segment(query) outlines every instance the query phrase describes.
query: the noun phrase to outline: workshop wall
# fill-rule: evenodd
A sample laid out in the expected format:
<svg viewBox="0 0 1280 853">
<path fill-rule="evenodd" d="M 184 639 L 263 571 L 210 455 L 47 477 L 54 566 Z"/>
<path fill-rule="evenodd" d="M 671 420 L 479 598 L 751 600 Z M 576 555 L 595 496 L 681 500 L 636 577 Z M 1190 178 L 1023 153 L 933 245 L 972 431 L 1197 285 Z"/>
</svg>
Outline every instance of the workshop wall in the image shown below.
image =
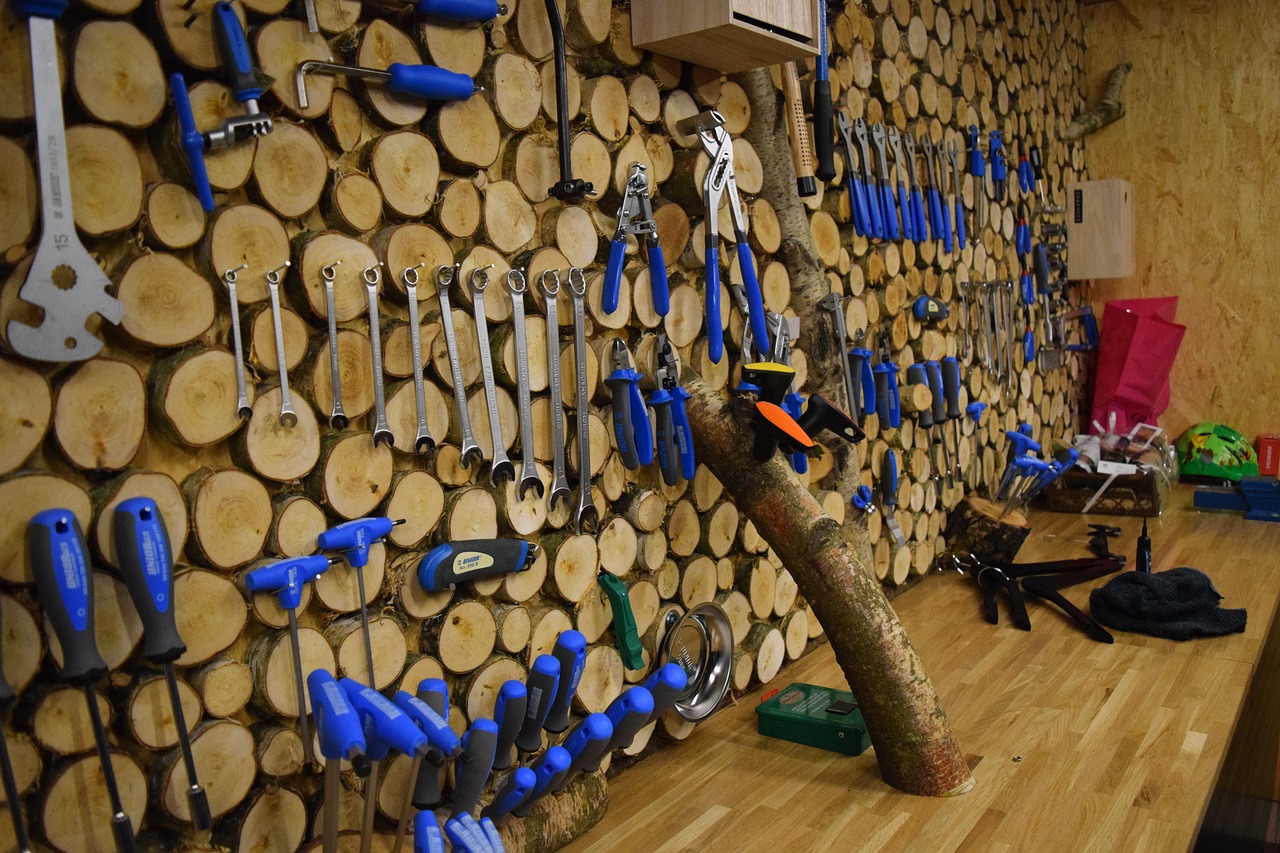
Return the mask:
<svg viewBox="0 0 1280 853">
<path fill-rule="evenodd" d="M 522 0 L 490 27 L 425 23 L 394 4 L 316 0 L 323 34 L 308 35 L 299 8 L 274 0 L 243 1 L 252 49 L 271 83 L 263 104 L 276 120 L 273 134 L 208 157 L 219 208 L 204 216 L 175 147 L 165 75 L 183 70 L 202 129 L 238 112 L 215 71 L 207 0 L 85 0 L 63 19 L 68 140 L 76 224 L 126 307 L 122 325 L 103 328 L 104 353 L 85 364 L 42 366 L 5 353 L 0 370 L 0 596 L 4 673 L 22 697 L 5 733 L 34 833 L 57 850 L 110 849 L 109 815 L 82 696 L 58 683 L 26 562 L 23 530 L 32 512 L 59 505 L 77 514 L 94 555 L 99 644 L 113 672 L 97 693 L 116 748 L 112 758 L 132 821 L 158 849 L 188 837 L 183 775 L 163 685 L 137 654 L 142 629 L 113 564 L 109 515 L 122 498 L 145 494 L 158 500 L 180 560 L 174 603 L 188 652 L 177 662 L 187 722 L 216 819 L 214 844 L 243 849 L 296 850 L 319 818 L 319 777 L 303 772 L 284 613 L 270 596 L 243 593 L 242 573 L 272 557 L 309 553 L 325 527 L 366 513 L 406 518 L 366 568 L 378 688 L 413 687 L 430 675 L 449 681 L 454 728 L 492 713 L 496 691 L 573 626 L 591 643 L 575 710 L 600 712 L 627 685 L 644 679 L 662 639 L 666 614 L 717 600 L 734 625 L 733 691 L 768 682 L 822 633 L 792 579 L 704 466 L 691 482 L 667 488 L 655 469 L 627 472 L 611 442 L 607 355 L 613 339 L 626 339 L 651 386 L 658 333 L 666 333 L 689 370 L 726 392 L 734 383 L 743 318 L 723 293 L 726 357 L 716 366 L 706 358 L 702 297 L 704 228 L 699 189 L 707 158 L 675 122 L 711 105 L 738 135 L 752 118 L 741 87 L 713 72 L 633 49 L 627 12 L 602 0 L 566 2 L 574 173 L 596 184 L 598 200 L 568 207 L 546 195 L 557 176 L 552 45 L 541 2 Z M 1083 151 L 1053 138 L 1082 104 L 1083 28 L 1073 0 L 876 0 L 830 10 L 832 86 L 837 109 L 958 144 L 970 122 L 1042 143 L 1051 191 L 1084 174 Z M 1025 419 L 1044 442 L 1074 430 L 1079 365 L 1045 374 L 1032 362 L 1005 389 L 960 346 L 960 284 L 1017 277 L 1013 209 L 992 204 L 981 242 L 950 256 L 933 243 L 872 243 L 854 236 L 845 192 L 831 188 L 808 201 L 814 244 L 835 290 L 845 294 L 848 331 L 888 329 L 896 365 L 963 354 L 965 402 L 992 404 L 982 427 L 964 421 L 958 457 L 971 490 L 998 476 L 1005 431 Z M 508 268 L 526 268 L 535 454 L 546 485 L 552 456 L 541 272 L 587 267 L 593 499 L 603 518 L 598 535 L 574 536 L 570 508 L 488 484 L 488 465 L 463 469 L 434 269 L 459 260 L 463 274 L 492 263 L 486 302 L 505 443 L 518 448 Z M 0 328 L 30 312 L 17 298 L 40 233 L 26 28 L 0 8 Z M 865 484 L 889 447 L 902 456 L 899 506 L 908 545 L 893 547 L 877 513 L 846 522 L 867 532 L 873 570 L 891 591 L 924 576 L 943 547 L 942 529 L 964 488 L 937 489 L 909 415 L 900 429 L 882 429 L 871 415 L 859 458 Z M 602 263 L 631 161 L 644 163 L 655 186 L 655 215 L 671 278 L 671 314 L 654 313 L 645 266 L 631 258 L 618 311 L 601 308 Z M 297 62 L 330 58 L 366 65 L 426 61 L 475 76 L 487 91 L 465 102 L 419 105 L 345 78 L 309 77 L 310 107 L 300 108 L 293 84 Z M 338 564 L 307 590 L 299 613 L 304 666 L 364 674 L 354 573 Z M 417 558 L 437 540 L 523 535 L 543 547 L 530 571 L 429 595 L 416 582 Z M 735 164 L 768 310 L 789 312 L 789 272 L 776 256 L 782 239 L 750 144 L 737 140 Z M 430 429 L 442 443 L 432 456 L 412 455 L 415 420 L 403 268 L 426 261 L 419 289 Z M 372 447 L 373 378 L 362 268 L 385 263 L 381 319 L 392 446 Z M 473 429 L 487 461 L 492 453 L 468 288 L 452 292 Z M 603 570 L 628 583 L 647 666 L 624 671 L 597 576 Z M 335 285 L 343 398 L 352 426 L 332 430 L 322 266 L 340 261 Z M 297 427 L 279 427 L 280 391 L 265 273 L 286 262 L 283 332 Z M 253 417 L 238 419 L 224 272 L 245 263 L 237 278 Z M 567 435 L 574 436 L 577 407 L 570 302 L 561 292 L 560 362 Z M 834 484 L 831 451 L 812 459 L 806 480 L 836 519 L 855 511 Z M 688 737 L 695 728 L 671 714 L 642 731 L 626 754 Z M 409 762 L 397 758 L 376 798 L 387 819 L 400 805 Z M 911 299 L 925 292 L 949 303 L 951 317 L 931 328 L 908 316 Z M 839 376 L 810 376 L 797 350 L 798 386 L 839 399 Z M 363 783 L 349 777 L 341 823 L 358 827 Z M 13 844 L 9 822 L 0 819 L 0 850 Z M 972 224 L 974 188 L 966 176 L 963 193 Z M 576 481 L 576 444 L 565 454 Z"/>
<path fill-rule="evenodd" d="M 1122 95 L 1126 116 L 1086 140 L 1090 171 L 1095 178 L 1127 178 L 1135 187 L 1137 273 L 1131 278 L 1097 282 L 1091 294 L 1099 310 L 1107 298 L 1181 296 L 1179 321 L 1189 327 L 1173 370 L 1171 405 L 1159 422 L 1174 436 L 1202 420 L 1227 423 L 1249 437 L 1277 429 L 1274 408 L 1264 404 L 1280 377 L 1274 353 L 1274 319 L 1280 311 L 1280 292 L 1273 285 L 1280 262 L 1280 248 L 1269 230 L 1280 214 L 1280 181 L 1273 163 L 1280 134 L 1280 96 L 1273 82 L 1280 73 L 1280 27 L 1270 4 L 1238 0 L 1201 5 L 1159 0 L 1139 3 L 1117 2 L 1086 6 L 1084 12 L 1091 99 L 1099 96 L 1111 68 L 1123 61 L 1134 63 Z"/>
</svg>

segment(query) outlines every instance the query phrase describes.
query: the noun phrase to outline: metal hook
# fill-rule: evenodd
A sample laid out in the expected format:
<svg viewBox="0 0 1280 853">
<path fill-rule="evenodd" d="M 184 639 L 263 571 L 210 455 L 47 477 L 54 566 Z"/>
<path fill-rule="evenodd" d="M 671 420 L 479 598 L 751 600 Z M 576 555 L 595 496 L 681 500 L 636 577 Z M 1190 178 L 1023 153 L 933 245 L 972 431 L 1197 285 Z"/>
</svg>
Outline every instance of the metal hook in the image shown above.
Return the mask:
<svg viewBox="0 0 1280 853">
<path fill-rule="evenodd" d="M 560 288 L 559 270 L 549 269 L 543 272 L 540 277 L 540 285 L 545 294 L 552 296 L 558 295 Z M 554 288 L 548 285 L 548 275 L 554 283 Z"/>
<path fill-rule="evenodd" d="M 419 280 L 417 270 L 425 265 L 426 261 L 421 261 L 415 266 L 406 268 L 402 273 L 402 279 L 407 287 L 416 287 Z"/>
<path fill-rule="evenodd" d="M 469 277 L 469 284 L 474 290 L 481 291 L 485 290 L 489 283 L 488 270 L 494 267 L 493 263 L 485 266 L 476 268 L 472 270 Z"/>
<path fill-rule="evenodd" d="M 524 293 L 527 289 L 527 282 L 523 270 L 513 268 L 508 271 L 506 277 L 507 287 L 514 293 Z"/>
<path fill-rule="evenodd" d="M 278 285 L 280 280 L 280 271 L 288 268 L 291 264 L 290 260 L 286 260 L 283 265 L 267 272 L 265 276 L 269 284 Z"/>
<path fill-rule="evenodd" d="M 321 275 L 324 280 L 332 283 L 336 277 L 336 267 L 342 263 L 342 259 L 340 259 L 322 267 Z"/>
<path fill-rule="evenodd" d="M 378 262 L 373 266 L 364 268 L 363 275 L 364 280 L 368 286 L 375 287 L 380 283 L 382 262 Z"/>
<path fill-rule="evenodd" d="M 238 276 L 238 272 L 248 268 L 248 263 L 246 262 L 235 268 L 226 270 L 223 276 L 225 282 L 229 285 L 233 285 L 236 283 Z"/>
</svg>

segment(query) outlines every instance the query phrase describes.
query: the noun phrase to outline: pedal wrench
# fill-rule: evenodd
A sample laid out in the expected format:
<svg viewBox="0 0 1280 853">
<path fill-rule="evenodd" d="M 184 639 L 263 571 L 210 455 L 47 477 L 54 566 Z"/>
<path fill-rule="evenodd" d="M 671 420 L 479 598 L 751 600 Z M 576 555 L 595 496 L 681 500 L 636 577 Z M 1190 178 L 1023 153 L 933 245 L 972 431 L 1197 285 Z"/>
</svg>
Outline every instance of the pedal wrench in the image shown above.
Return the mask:
<svg viewBox="0 0 1280 853">
<path fill-rule="evenodd" d="M 394 444 L 394 435 L 390 429 L 386 418 L 378 300 L 382 263 L 378 262 L 375 266 L 366 268 L 363 273 L 368 298 L 369 318 L 375 393 L 375 422 L 373 434 L 373 443 L 376 448 L 383 439 L 389 444 Z"/>
<path fill-rule="evenodd" d="M 278 422 L 283 426 L 291 428 L 297 424 L 297 416 L 292 406 L 283 334 L 280 298 L 279 299 L 280 272 L 291 265 L 287 259 L 283 265 L 265 273 L 270 299 L 281 395 L 281 407 Z"/>
<path fill-rule="evenodd" d="M 520 435 L 522 451 L 522 465 L 518 491 L 519 498 L 523 500 L 528 490 L 534 489 L 538 498 L 543 497 L 545 489 L 537 473 L 534 450 L 527 343 L 525 328 L 524 295 L 527 289 L 527 283 L 523 271 L 512 269 L 507 272 L 506 282 L 512 300 L 514 344 L 517 370 L 517 389 Z"/>
<path fill-rule="evenodd" d="M 437 288 L 440 304 L 442 324 L 445 336 L 461 436 L 461 466 L 468 469 L 473 458 L 483 459 L 482 451 L 475 439 L 472 431 L 466 397 L 465 387 L 458 355 L 448 290 L 454 279 L 460 265 L 449 266 L 443 265 L 437 269 Z"/>
<path fill-rule="evenodd" d="M 490 475 L 490 484 L 496 488 L 508 480 L 514 479 L 515 471 L 505 449 L 497 405 L 494 372 L 490 348 L 484 299 L 484 293 L 489 283 L 487 270 L 493 266 L 489 265 L 471 270 L 469 281 L 473 296 L 473 311 L 482 370 L 485 398 L 490 424 L 491 442 L 493 446 Z"/>
<path fill-rule="evenodd" d="M 13 319 L 7 326 L 8 343 L 17 354 L 35 360 L 49 362 L 84 361 L 101 351 L 104 342 L 86 329 L 86 323 L 95 312 L 111 324 L 119 324 L 124 314 L 124 305 L 108 293 L 112 282 L 81 242 L 74 225 L 55 24 L 52 18 L 30 15 L 28 19 L 31 56 L 36 145 L 41 203 L 41 238 L 26 278 L 18 293 L 19 299 L 43 310 L 43 320 L 35 327 Z"/>
<path fill-rule="evenodd" d="M 565 444 L 564 429 L 564 417 L 559 355 L 558 298 L 560 287 L 558 271 L 548 270 L 542 273 L 539 283 L 545 298 L 549 388 L 552 418 L 553 480 L 548 497 L 548 510 L 554 510 L 558 500 L 568 500 L 572 493 L 566 477 L 564 451 Z M 554 290 L 548 284 L 548 275 L 555 282 Z"/>
<path fill-rule="evenodd" d="M 420 330 L 419 308 L 416 290 L 419 279 L 417 270 L 426 264 L 421 262 L 415 266 L 404 270 L 402 276 L 408 300 L 411 348 L 413 367 L 417 429 L 414 444 L 415 453 L 423 454 L 428 453 L 435 447 L 435 442 L 431 435 L 427 421 Z"/>
<path fill-rule="evenodd" d="M 321 268 L 321 276 L 325 289 L 329 344 L 332 396 L 332 403 L 329 419 L 330 426 L 335 429 L 345 429 L 349 422 L 342 405 L 341 396 L 341 385 L 334 287 L 336 275 L 336 266 L 342 263 L 341 259 Z"/>
<path fill-rule="evenodd" d="M 223 275 L 224 282 L 227 286 L 231 318 L 232 344 L 235 358 L 235 376 L 237 388 L 237 416 L 243 419 L 249 418 L 252 413 L 248 398 L 243 356 L 243 348 L 236 283 L 239 271 L 247 268 L 248 264 L 243 262 L 239 267 L 225 271 Z"/>
<path fill-rule="evenodd" d="M 585 311 L 586 278 L 582 270 L 576 267 L 569 270 L 568 283 L 573 306 L 576 386 L 576 398 L 578 429 L 578 471 L 579 475 L 578 504 L 574 514 L 575 526 L 578 533 L 595 532 L 599 522 L 599 514 L 592 500 L 591 493 L 590 418 L 586 369 Z"/>
</svg>

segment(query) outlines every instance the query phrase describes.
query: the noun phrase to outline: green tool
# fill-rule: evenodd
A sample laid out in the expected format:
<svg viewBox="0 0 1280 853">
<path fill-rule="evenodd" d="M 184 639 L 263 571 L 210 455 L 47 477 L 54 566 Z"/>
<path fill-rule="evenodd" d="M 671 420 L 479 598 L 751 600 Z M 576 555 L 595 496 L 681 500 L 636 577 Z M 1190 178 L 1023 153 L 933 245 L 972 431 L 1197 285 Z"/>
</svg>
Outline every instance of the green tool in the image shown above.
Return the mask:
<svg viewBox="0 0 1280 853">
<path fill-rule="evenodd" d="M 849 755 L 860 755 L 869 745 L 864 718 L 851 692 L 801 683 L 794 683 L 757 706 L 758 731 L 764 735 Z"/>
<path fill-rule="evenodd" d="M 616 576 L 602 572 L 597 578 L 610 602 L 613 614 L 613 625 L 616 641 L 624 666 L 629 670 L 638 670 L 644 668 L 643 649 L 638 636 L 637 627 L 629 600 L 628 590 L 625 584 Z"/>
</svg>

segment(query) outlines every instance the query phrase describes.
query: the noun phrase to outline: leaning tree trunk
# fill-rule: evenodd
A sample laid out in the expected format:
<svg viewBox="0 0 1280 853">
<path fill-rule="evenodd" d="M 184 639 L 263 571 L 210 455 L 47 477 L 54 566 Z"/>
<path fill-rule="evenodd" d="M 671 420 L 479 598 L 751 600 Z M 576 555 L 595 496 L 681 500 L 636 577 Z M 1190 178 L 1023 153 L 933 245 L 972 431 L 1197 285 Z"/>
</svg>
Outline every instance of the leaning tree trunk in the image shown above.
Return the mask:
<svg viewBox="0 0 1280 853">
<path fill-rule="evenodd" d="M 794 475 L 780 456 L 758 465 L 741 465 L 742 447 L 750 445 L 749 412 L 743 400 L 727 401 L 692 376 L 686 386 L 692 395 L 686 406 L 699 455 L 786 565 L 827 634 L 836 657 L 863 712 L 882 774 L 888 783 L 910 793 L 937 796 L 964 792 L 974 784 L 969 768 L 953 738 L 943 709 L 915 650 L 870 568 L 865 545 L 859 548 Z M 745 135 L 766 165 L 762 195 L 777 211 L 782 237 L 781 255 L 792 278 L 792 303 L 807 328 L 815 325 L 816 303 L 830 291 L 813 246 L 807 217 L 796 195 L 784 126 L 777 105 L 777 95 L 766 68 L 736 76 L 752 104 L 752 121 Z M 834 368 L 835 348 L 812 339 L 805 351 Z M 810 376 L 838 377 L 838 369 L 813 369 Z"/>
</svg>

